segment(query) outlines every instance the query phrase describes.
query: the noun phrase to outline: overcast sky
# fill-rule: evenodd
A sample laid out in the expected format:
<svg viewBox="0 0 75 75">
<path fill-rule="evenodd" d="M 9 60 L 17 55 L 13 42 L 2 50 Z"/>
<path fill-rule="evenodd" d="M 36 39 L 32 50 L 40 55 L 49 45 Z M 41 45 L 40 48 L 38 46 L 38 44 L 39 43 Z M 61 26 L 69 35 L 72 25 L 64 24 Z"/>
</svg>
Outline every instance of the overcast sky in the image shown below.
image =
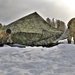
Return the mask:
<svg viewBox="0 0 75 75">
<path fill-rule="evenodd" d="M 58 19 L 64 21 L 66 24 L 71 18 L 75 17 L 75 0 L 0 0 L 0 22 L 4 25 L 8 24 L 18 19 L 27 15 L 36 11 L 37 12 L 45 19 L 48 18 L 46 17 Z"/>
</svg>

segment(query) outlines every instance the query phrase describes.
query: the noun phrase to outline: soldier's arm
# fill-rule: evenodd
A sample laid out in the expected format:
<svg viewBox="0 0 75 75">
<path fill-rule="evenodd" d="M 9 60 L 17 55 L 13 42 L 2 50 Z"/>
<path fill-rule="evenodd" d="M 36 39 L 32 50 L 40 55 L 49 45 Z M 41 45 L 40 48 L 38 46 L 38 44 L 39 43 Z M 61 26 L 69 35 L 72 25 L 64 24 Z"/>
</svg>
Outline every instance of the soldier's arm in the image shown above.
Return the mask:
<svg viewBox="0 0 75 75">
<path fill-rule="evenodd" d="M 11 35 L 10 33 L 8 37 L 9 43 L 13 43 L 13 41 L 11 37 Z"/>
<path fill-rule="evenodd" d="M 3 31 L 0 35 L 0 39 L 3 39 L 5 35 L 5 33 Z"/>
</svg>

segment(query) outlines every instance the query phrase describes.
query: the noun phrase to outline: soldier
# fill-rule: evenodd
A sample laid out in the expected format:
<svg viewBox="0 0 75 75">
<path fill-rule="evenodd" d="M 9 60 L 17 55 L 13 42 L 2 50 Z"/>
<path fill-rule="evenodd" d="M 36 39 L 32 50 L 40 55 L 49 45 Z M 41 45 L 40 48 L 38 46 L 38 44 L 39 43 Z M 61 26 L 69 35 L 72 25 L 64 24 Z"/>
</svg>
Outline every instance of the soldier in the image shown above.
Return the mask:
<svg viewBox="0 0 75 75">
<path fill-rule="evenodd" d="M 0 46 L 3 46 L 5 44 L 12 44 L 13 42 L 11 38 L 11 31 L 12 30 L 8 29 L 7 30 L 2 32 L 0 35 Z"/>
<path fill-rule="evenodd" d="M 68 36 L 67 41 L 68 39 L 68 43 L 71 43 L 71 40 L 73 36 L 74 43 L 75 45 L 75 18 L 72 18 L 68 23 L 68 30 L 69 28 Z"/>
</svg>

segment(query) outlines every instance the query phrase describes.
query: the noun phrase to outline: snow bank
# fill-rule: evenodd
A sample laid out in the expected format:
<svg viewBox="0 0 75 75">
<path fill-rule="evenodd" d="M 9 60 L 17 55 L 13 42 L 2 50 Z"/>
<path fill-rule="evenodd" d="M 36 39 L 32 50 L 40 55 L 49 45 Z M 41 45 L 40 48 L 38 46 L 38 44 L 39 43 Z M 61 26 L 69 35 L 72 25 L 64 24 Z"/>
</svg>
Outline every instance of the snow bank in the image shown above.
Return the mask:
<svg viewBox="0 0 75 75">
<path fill-rule="evenodd" d="M 7 48 L 7 46 L 3 47 L 0 47 L 0 75 L 75 75 L 75 57 L 74 59 L 75 55 L 75 45 L 73 44 L 68 44 L 64 43 L 66 44 L 62 44 L 52 47 L 48 48 L 44 47 L 31 47 L 21 48 L 15 47 L 13 48 L 8 46 Z"/>
</svg>

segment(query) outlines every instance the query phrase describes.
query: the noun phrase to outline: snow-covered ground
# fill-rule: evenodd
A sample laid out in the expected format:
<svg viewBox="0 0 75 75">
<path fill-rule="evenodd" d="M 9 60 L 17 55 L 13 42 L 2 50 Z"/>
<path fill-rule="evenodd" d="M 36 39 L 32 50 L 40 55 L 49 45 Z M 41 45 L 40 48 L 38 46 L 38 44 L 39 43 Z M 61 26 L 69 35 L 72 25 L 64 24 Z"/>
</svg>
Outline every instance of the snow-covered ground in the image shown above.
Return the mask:
<svg viewBox="0 0 75 75">
<path fill-rule="evenodd" d="M 48 48 L 44 47 L 29 47 L 23 48 L 4 46 L 6 47 L 0 47 L 0 75 L 75 75 L 75 45 L 73 44 L 66 44 L 66 42 L 63 44 L 62 44 L 52 47 Z M 65 39 L 64 41 L 66 41 Z"/>
</svg>

